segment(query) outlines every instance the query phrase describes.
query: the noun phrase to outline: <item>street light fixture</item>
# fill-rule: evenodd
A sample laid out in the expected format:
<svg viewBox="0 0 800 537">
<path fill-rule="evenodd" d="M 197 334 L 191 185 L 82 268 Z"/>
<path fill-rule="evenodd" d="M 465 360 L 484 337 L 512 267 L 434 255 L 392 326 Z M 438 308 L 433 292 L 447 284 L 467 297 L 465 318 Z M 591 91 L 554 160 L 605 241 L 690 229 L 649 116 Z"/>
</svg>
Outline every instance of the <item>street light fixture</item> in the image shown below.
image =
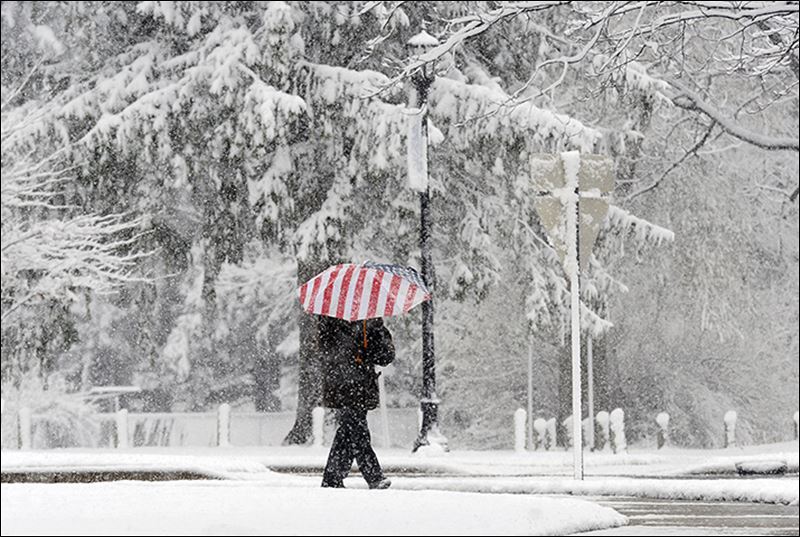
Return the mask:
<svg viewBox="0 0 800 537">
<path fill-rule="evenodd" d="M 421 275 L 426 285 L 433 293 L 435 286 L 435 275 L 431 252 L 431 228 L 430 191 L 428 183 L 427 151 L 428 145 L 427 104 L 428 95 L 435 78 L 433 63 L 424 63 L 411 77 L 413 91 L 409 91 L 409 108 L 416 109 L 415 115 L 410 118 L 408 150 L 409 166 L 409 184 L 420 193 L 420 231 Z M 423 446 L 436 445 L 447 451 L 447 441 L 438 428 L 438 401 L 435 388 L 434 327 L 434 298 L 422 303 L 422 349 L 423 381 L 420 401 L 422 420 L 418 437 L 415 441 L 412 452 Z M 407 40 L 407 46 L 409 54 L 413 60 L 440 44 L 438 40 L 424 30 Z"/>
</svg>

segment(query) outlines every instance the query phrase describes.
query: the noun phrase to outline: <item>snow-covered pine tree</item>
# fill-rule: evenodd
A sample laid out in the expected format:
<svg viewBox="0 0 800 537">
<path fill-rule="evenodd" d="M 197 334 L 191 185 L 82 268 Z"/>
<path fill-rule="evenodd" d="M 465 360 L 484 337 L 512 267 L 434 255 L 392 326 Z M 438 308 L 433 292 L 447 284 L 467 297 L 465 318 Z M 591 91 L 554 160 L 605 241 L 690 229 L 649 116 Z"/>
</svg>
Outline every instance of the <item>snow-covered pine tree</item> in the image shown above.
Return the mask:
<svg viewBox="0 0 800 537">
<path fill-rule="evenodd" d="M 160 246 L 160 255 L 146 263 L 169 278 L 133 287 L 122 300 L 129 317 L 125 331 L 140 371 L 165 371 L 159 382 L 185 386 L 182 404 L 201 408 L 210 396 L 249 370 L 247 355 L 262 345 L 268 355 L 281 334 L 291 334 L 298 317 L 287 318 L 277 299 L 260 312 L 259 279 L 268 266 L 284 275 L 286 255 L 295 260 L 298 283 L 336 260 L 375 257 L 416 264 L 417 199 L 405 186 L 405 98 L 401 87 L 388 84 L 406 61 L 405 41 L 427 21 L 444 31 L 448 20 L 466 22 L 493 3 L 454 4 L 377 2 L 244 3 L 208 2 L 116 2 L 55 4 L 45 13 L 33 3 L 4 2 L 3 35 L 54 36 L 44 41 L 67 51 L 36 83 L 48 92 L 19 96 L 17 101 L 52 103 L 44 128 L 28 129 L 20 145 L 70 142 L 66 163 L 78 165 L 80 184 L 74 194 L 85 206 L 105 212 L 131 208 L 145 217 L 151 232 L 141 240 L 145 248 Z M 557 59 L 573 49 L 562 29 L 532 28 L 521 18 L 514 17 L 460 47 L 444 64 L 430 100 L 432 131 L 443 133 L 431 159 L 440 300 L 487 295 L 504 276 L 509 263 L 531 270 L 522 291 L 529 297 L 524 311 L 540 326 L 558 327 L 563 310 L 563 278 L 527 204 L 528 154 L 577 148 L 612 152 L 623 162 L 637 160 L 635 125 L 648 125 L 647 97 L 643 106 L 617 107 L 614 117 L 596 117 L 590 78 L 570 68 L 565 80 L 586 92 L 547 92 L 552 78 L 525 85 L 529 74 L 547 61 L 544 72 L 559 79 Z M 592 267 L 584 298 L 594 311 L 604 312 L 604 294 L 619 287 L 611 269 L 615 228 L 632 226 L 644 242 L 659 230 L 619 209 L 611 220 L 606 247 Z M 292 442 L 306 441 L 311 407 L 318 403 L 318 379 L 307 316 L 300 315 L 300 398 Z M 260 341 L 247 343 L 247 326 L 274 322 L 256 333 Z M 541 23 L 567 21 L 544 6 Z M 606 142 L 622 139 L 630 151 L 615 152 Z M 519 97 L 534 97 L 522 106 L 497 109 Z M 102 16 L 83 18 L 88 9 Z M 23 46 L 17 60 L 27 61 Z"/>
<path fill-rule="evenodd" d="M 109 23 L 86 29 L 93 42 L 109 43 L 104 55 L 75 72 L 66 88 L 55 93 L 45 129 L 28 130 L 19 147 L 55 139 L 70 143 L 67 160 L 78 163 L 86 203 L 110 208 L 131 207 L 147 217 L 153 231 L 148 240 L 163 248 L 162 268 L 178 268 L 182 282 L 158 282 L 155 294 L 179 299 L 165 316 L 171 329 L 148 338 L 174 382 L 206 384 L 185 403 L 202 406 L 214 369 L 221 369 L 211 336 L 216 318 L 215 283 L 223 263 L 239 263 L 251 238 L 257 236 L 297 257 L 299 282 L 337 259 L 374 255 L 415 262 L 416 206 L 404 179 L 405 115 L 402 92 L 390 89 L 370 99 L 364 96 L 390 82 L 382 59 L 405 61 L 404 43 L 430 11 L 431 5 L 382 7 L 368 3 L 232 5 L 223 3 L 144 2 L 107 7 Z M 442 256 L 440 296 L 461 295 L 470 288 L 481 293 L 498 280 L 499 264 L 492 229 L 507 223 L 501 204 L 513 199 L 518 182 L 527 180 L 526 157 L 533 151 L 594 147 L 600 133 L 568 117 L 531 106 L 461 126 L 508 96 L 472 53 L 468 64 L 437 80 L 431 99 L 431 118 L 445 136 L 433 165 L 433 189 L 437 196 L 437 230 Z M 305 441 L 310 408 L 317 403 L 318 380 L 305 326 L 301 326 L 301 382 L 296 441 Z M 366 40 L 392 27 L 396 35 L 377 44 Z M 557 286 L 560 279 L 554 270 L 542 285 Z M 80 12 L 66 8 L 59 16 L 77 18 Z M 505 177 L 506 181 L 484 180 L 488 174 Z"/>
</svg>

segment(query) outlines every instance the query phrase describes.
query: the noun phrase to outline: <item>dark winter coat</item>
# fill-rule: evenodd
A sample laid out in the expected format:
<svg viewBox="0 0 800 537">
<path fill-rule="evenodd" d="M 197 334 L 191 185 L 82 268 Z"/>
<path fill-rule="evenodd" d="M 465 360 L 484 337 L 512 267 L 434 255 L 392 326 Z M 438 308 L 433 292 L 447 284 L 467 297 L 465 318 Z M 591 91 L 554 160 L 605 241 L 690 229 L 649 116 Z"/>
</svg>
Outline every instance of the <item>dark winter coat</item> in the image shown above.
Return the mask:
<svg viewBox="0 0 800 537">
<path fill-rule="evenodd" d="M 395 354 L 391 335 L 381 318 L 366 320 L 366 346 L 364 321 L 349 322 L 329 317 L 319 317 L 318 322 L 318 343 L 323 362 L 323 406 L 334 409 L 347 408 L 359 410 L 371 410 L 377 408 L 379 401 L 378 376 L 374 365 L 386 366 L 393 361 Z"/>
</svg>

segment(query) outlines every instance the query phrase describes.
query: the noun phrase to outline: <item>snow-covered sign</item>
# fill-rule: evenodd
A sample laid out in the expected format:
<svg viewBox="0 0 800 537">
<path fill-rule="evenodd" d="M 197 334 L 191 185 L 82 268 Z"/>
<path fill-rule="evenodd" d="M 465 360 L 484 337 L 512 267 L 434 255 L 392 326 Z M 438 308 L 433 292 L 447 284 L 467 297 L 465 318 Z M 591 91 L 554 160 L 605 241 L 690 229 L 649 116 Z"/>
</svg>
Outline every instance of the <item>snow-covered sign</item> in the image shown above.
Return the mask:
<svg viewBox="0 0 800 537">
<path fill-rule="evenodd" d="M 574 197 L 577 187 L 580 197 L 579 262 L 581 267 L 586 267 L 601 225 L 608 211 L 608 203 L 605 197 L 613 190 L 613 162 L 609 157 L 591 154 L 581 154 L 575 151 L 558 154 L 536 154 L 531 157 L 531 176 L 539 196 L 534 201 L 534 206 L 553 246 L 569 274 L 566 207 Z"/>
<path fill-rule="evenodd" d="M 596 155 L 582 156 L 577 150 L 554 155 L 534 155 L 531 161 L 531 172 L 537 195 L 534 200 L 534 206 L 564 267 L 570 282 L 571 339 L 572 355 L 572 416 L 581 416 L 580 321 L 580 267 L 587 265 L 600 226 L 608 211 L 608 203 L 605 198 L 613 186 L 612 166 L 609 158 Z M 581 420 L 576 418 L 571 425 L 574 455 L 574 474 L 576 479 L 583 480 L 583 448 Z"/>
</svg>

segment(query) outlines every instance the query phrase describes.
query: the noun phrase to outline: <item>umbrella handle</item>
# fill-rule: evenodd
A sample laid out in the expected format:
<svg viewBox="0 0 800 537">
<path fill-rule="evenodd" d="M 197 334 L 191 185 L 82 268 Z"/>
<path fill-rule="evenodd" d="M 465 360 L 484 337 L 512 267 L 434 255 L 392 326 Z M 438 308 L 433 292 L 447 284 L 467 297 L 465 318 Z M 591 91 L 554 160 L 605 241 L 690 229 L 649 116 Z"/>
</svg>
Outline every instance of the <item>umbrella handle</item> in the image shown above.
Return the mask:
<svg viewBox="0 0 800 537">
<path fill-rule="evenodd" d="M 364 319 L 363 322 L 363 340 L 364 350 L 366 350 L 367 346 L 367 340 L 366 323 L 366 319 Z M 361 355 L 358 351 L 355 358 L 355 362 L 360 365 L 363 361 Z"/>
</svg>

